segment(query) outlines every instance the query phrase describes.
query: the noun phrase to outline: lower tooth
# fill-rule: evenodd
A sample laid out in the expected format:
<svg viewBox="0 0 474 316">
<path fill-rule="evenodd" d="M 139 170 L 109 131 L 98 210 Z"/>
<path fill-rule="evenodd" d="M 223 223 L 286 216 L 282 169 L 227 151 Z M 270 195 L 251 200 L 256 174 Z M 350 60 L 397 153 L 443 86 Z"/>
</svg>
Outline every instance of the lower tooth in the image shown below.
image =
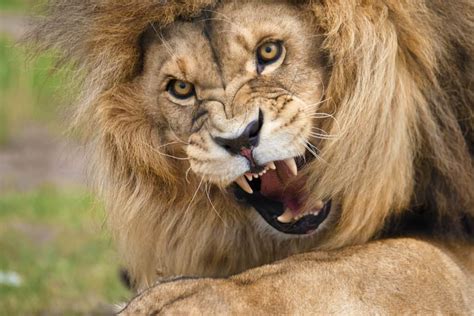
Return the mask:
<svg viewBox="0 0 474 316">
<path fill-rule="evenodd" d="M 293 219 L 293 215 L 291 211 L 290 210 L 286 210 L 282 215 L 277 218 L 278 221 L 282 223 L 290 223 Z"/>
<path fill-rule="evenodd" d="M 320 201 L 316 202 L 315 208 L 319 210 L 323 208 L 324 207 L 324 203 L 323 201 Z"/>
</svg>

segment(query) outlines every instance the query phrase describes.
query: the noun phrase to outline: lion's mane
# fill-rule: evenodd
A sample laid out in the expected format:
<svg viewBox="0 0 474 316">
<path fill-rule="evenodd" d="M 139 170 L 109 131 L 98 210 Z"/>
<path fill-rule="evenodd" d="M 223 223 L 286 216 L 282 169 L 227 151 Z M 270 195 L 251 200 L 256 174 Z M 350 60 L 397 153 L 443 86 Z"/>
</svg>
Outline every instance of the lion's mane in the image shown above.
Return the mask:
<svg viewBox="0 0 474 316">
<path fill-rule="evenodd" d="M 328 120 L 326 129 L 339 136 L 337 140 L 323 143 L 320 154 L 323 159 L 311 162 L 308 185 L 314 201 L 330 195 L 340 202 L 341 213 L 336 227 L 317 243 L 317 247 L 327 249 L 360 243 L 388 234 L 427 233 L 435 237 L 472 238 L 474 211 L 474 174 L 472 157 L 474 149 L 474 114 L 473 108 L 474 4 L 468 0 L 445 1 L 353 0 L 297 2 L 303 9 L 312 11 L 324 37 L 322 50 L 327 54 L 329 81 L 325 93 L 325 110 L 334 112 L 337 125 Z M 193 195 L 196 183 L 187 184 L 181 170 L 187 170 L 186 162 L 170 159 L 154 150 L 159 144 L 159 128 L 149 124 L 145 111 L 139 106 L 142 95 L 134 80 L 143 67 L 140 37 L 153 21 L 157 27 L 168 25 L 178 18 L 188 18 L 215 4 L 212 0 L 177 1 L 100 1 L 59 0 L 51 2 L 46 15 L 39 21 L 29 37 L 41 49 L 56 49 L 62 53 L 63 61 L 75 63 L 82 92 L 77 103 L 74 122 L 84 133 L 90 147 L 92 175 L 106 203 L 109 224 L 132 273 L 139 282 L 146 283 L 157 267 L 162 267 L 165 275 L 170 271 L 206 275 L 223 275 L 233 273 L 283 257 L 311 246 L 300 239 L 280 243 L 255 231 L 251 225 L 225 225 L 221 222 L 244 222 L 248 216 L 237 210 L 227 210 L 219 215 L 202 209 L 225 209 L 227 197 L 218 191 L 211 191 L 213 206 L 204 194 Z M 194 207 L 187 209 L 192 197 Z"/>
</svg>

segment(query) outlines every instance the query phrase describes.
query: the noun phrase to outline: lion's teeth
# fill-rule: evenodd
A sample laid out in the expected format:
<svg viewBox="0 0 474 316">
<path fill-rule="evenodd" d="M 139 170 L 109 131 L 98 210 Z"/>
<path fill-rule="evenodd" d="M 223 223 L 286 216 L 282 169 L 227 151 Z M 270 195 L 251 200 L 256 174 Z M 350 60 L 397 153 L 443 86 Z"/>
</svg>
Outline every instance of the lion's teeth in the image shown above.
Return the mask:
<svg viewBox="0 0 474 316">
<path fill-rule="evenodd" d="M 251 194 L 253 193 L 253 191 L 247 181 L 243 176 L 241 176 L 235 181 L 242 189 L 243 190 L 248 193 Z"/>
<path fill-rule="evenodd" d="M 252 181 L 253 179 L 252 174 L 250 173 L 246 173 L 245 176 L 249 181 Z"/>
<path fill-rule="evenodd" d="M 285 163 L 288 167 L 291 173 L 295 176 L 297 176 L 298 172 L 297 166 L 294 158 L 289 158 L 291 159 L 284 160 Z"/>
<path fill-rule="evenodd" d="M 267 164 L 267 168 L 272 170 L 276 170 L 276 166 L 274 162 L 271 162 Z"/>
<path fill-rule="evenodd" d="M 257 174 L 253 174 L 254 179 L 255 178 L 259 178 L 259 175 Z"/>
<path fill-rule="evenodd" d="M 320 213 L 319 212 L 324 206 L 324 202 L 322 201 L 318 201 L 314 207 L 319 211 L 316 212 Z"/>
<path fill-rule="evenodd" d="M 293 215 L 291 211 L 292 210 L 286 210 L 282 215 L 277 218 L 278 221 L 282 223 L 290 223 L 293 219 Z"/>
</svg>

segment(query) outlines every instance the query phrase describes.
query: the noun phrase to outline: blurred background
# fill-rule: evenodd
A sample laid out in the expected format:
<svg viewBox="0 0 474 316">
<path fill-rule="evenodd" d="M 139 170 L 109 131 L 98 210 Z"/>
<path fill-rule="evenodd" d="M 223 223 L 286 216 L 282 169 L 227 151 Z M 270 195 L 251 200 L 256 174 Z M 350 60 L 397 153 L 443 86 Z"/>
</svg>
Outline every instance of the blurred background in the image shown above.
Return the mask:
<svg viewBox="0 0 474 316">
<path fill-rule="evenodd" d="M 66 70 L 54 71 L 54 58 L 50 55 L 41 56 L 36 60 L 29 60 L 24 51 L 16 42 L 21 36 L 32 12 L 37 12 L 42 0 L 0 0 L 0 315 L 97 315 L 110 313 L 113 304 L 124 302 L 131 296 L 118 279 L 119 258 L 104 226 L 104 213 L 101 206 L 88 191 L 85 183 L 83 149 L 74 138 L 65 136 L 69 99 L 67 90 L 68 74 Z"/>
</svg>

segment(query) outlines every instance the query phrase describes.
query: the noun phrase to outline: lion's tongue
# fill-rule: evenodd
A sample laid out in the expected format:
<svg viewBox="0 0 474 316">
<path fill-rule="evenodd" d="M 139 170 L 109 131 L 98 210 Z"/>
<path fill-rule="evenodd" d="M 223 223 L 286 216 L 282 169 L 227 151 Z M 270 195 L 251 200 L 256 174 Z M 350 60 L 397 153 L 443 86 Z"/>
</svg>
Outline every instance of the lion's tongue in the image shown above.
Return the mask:
<svg viewBox="0 0 474 316">
<path fill-rule="evenodd" d="M 301 178 L 291 182 L 291 185 L 288 185 L 292 177 L 294 177 L 286 164 L 282 161 L 275 161 L 276 169 L 269 171 L 261 177 L 261 188 L 260 193 L 266 197 L 280 202 L 284 204 L 285 208 L 291 210 L 295 217 L 300 213 L 303 201 L 299 190 L 304 184 L 304 179 Z"/>
</svg>

